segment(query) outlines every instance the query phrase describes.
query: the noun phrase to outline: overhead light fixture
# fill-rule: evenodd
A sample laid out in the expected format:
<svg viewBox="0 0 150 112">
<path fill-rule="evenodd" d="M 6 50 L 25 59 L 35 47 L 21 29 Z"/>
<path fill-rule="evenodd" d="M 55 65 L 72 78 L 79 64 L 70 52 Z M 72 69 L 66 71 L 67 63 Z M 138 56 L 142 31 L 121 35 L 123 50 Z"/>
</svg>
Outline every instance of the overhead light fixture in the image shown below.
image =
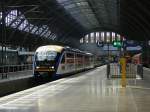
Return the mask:
<svg viewBox="0 0 150 112">
<path fill-rule="evenodd" d="M 150 41 L 149 39 L 148 44 L 150 47 Z"/>
<path fill-rule="evenodd" d="M 79 3 L 75 3 L 80 6 L 82 4 L 78 2 Z"/>
</svg>

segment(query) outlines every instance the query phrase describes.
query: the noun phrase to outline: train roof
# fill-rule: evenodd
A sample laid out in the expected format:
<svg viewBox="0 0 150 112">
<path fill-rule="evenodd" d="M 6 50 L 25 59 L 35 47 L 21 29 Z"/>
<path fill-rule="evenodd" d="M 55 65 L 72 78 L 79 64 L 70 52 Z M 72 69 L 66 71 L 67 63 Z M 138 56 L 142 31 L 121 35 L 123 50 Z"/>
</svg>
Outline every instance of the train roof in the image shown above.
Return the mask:
<svg viewBox="0 0 150 112">
<path fill-rule="evenodd" d="M 72 48 L 68 46 L 52 45 L 45 45 L 47 46 L 42 46 L 38 48 L 37 48 L 36 52 L 45 51 L 52 51 L 61 52 L 62 50 L 71 51 L 84 54 L 89 55 L 94 55 L 85 51 L 80 51 L 82 50 Z"/>
<path fill-rule="evenodd" d="M 36 52 L 45 51 L 55 51 L 60 52 L 65 48 L 63 46 L 53 45 L 45 45 L 47 46 L 42 46 L 37 48 Z"/>
<path fill-rule="evenodd" d="M 73 52 L 84 54 L 89 55 L 93 55 L 93 54 L 86 51 L 82 51 L 78 49 L 72 48 L 71 48 L 68 46 L 64 47 L 65 50 L 70 51 L 75 51 Z"/>
</svg>

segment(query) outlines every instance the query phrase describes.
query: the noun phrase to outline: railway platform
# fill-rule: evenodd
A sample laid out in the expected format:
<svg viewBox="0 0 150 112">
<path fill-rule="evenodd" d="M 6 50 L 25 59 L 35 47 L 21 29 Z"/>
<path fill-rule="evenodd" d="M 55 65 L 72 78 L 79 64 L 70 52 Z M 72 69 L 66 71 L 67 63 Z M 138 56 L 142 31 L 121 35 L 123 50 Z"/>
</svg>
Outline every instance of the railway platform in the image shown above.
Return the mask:
<svg viewBox="0 0 150 112">
<path fill-rule="evenodd" d="M 81 73 L 68 77 L 64 78 L 48 83 L 29 89 L 10 95 L 0 98 L 0 111 L 7 112 L 63 112 L 149 112 L 150 110 L 150 84 L 144 78 L 143 80 L 139 79 L 127 79 L 127 84 L 126 88 L 122 87 L 120 83 L 121 83 L 119 78 L 117 79 L 107 79 L 106 72 L 106 66 L 102 66 L 90 71 Z"/>
<path fill-rule="evenodd" d="M 32 82 L 33 84 L 33 79 L 32 70 L 23 70 L 25 71 L 21 71 L 11 72 L 7 73 L 7 77 L 4 77 L 5 75 L 2 77 L 2 74 L 0 74 L 0 97 L 3 96 L 17 92 L 21 90 L 23 90 L 27 88 L 28 88 L 33 85 Z"/>
<path fill-rule="evenodd" d="M 33 77 L 32 72 L 32 70 L 26 70 L 22 71 L 12 72 L 7 73 L 7 77 L 5 77 L 5 72 L 3 78 L 1 73 L 0 83 L 7 82 L 14 80 L 17 80 L 25 78 Z"/>
</svg>

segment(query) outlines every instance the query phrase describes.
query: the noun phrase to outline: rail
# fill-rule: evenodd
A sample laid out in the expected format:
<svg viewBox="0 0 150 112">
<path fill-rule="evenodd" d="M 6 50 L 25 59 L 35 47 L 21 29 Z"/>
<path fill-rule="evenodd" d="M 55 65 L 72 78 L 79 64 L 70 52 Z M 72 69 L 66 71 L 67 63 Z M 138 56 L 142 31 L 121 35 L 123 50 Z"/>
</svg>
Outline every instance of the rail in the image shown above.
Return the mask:
<svg viewBox="0 0 150 112">
<path fill-rule="evenodd" d="M 0 66 L 0 75 L 2 76 L 2 80 L 4 78 L 7 78 L 9 73 L 15 72 L 28 70 L 32 70 L 32 64 L 25 64 L 23 65 L 8 65 Z"/>
</svg>

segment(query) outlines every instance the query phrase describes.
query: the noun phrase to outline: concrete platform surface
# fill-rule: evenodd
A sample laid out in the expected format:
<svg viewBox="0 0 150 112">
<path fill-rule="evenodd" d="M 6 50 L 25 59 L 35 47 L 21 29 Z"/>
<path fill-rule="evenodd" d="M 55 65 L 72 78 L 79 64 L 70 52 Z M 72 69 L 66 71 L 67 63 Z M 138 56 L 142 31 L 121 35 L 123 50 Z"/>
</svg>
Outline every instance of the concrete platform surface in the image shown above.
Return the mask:
<svg viewBox="0 0 150 112">
<path fill-rule="evenodd" d="M 126 88 L 122 88 L 120 84 L 121 83 L 120 79 L 114 79 L 110 80 L 106 79 L 106 66 L 103 66 L 96 69 L 86 72 L 82 73 L 66 78 L 65 78 L 45 84 L 14 94 L 1 98 L 0 99 L 0 112 L 150 112 L 150 84 L 145 82 L 144 80 L 129 80 L 128 78 L 127 84 L 128 84 Z"/>
</svg>

